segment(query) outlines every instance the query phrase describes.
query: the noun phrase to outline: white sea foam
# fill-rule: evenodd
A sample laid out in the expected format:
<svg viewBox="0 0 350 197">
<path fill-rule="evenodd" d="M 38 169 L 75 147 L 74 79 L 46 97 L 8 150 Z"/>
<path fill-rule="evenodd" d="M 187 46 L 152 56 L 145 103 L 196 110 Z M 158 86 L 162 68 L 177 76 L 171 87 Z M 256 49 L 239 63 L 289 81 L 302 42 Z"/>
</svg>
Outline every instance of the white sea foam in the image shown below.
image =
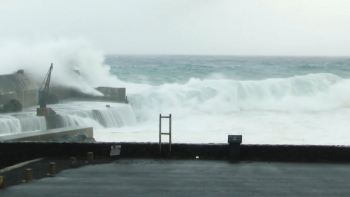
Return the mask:
<svg viewBox="0 0 350 197">
<path fill-rule="evenodd" d="M 175 84 L 168 84 L 150 87 L 147 91 L 142 91 L 137 94 L 131 94 L 130 97 L 134 105 L 134 109 L 139 116 L 147 117 L 149 113 L 162 112 L 182 113 L 191 116 L 199 113 L 218 114 L 222 114 L 243 111 L 279 111 L 283 112 L 300 111 L 320 111 L 338 108 L 344 108 L 349 106 L 350 92 L 349 88 L 350 82 L 332 74 L 308 74 L 310 75 L 300 76 L 282 79 L 271 79 L 256 81 L 212 80 L 207 80 L 191 79 L 188 83 L 183 85 Z"/>
<path fill-rule="evenodd" d="M 134 105 L 134 110 L 139 121 L 134 127 L 124 127 L 117 130 L 109 129 L 110 133 L 106 132 L 100 133 L 95 137 L 102 141 L 145 141 L 158 142 L 158 124 L 159 112 L 164 115 L 173 114 L 173 142 L 182 143 L 225 143 L 229 134 L 243 134 L 244 143 L 269 144 L 337 144 L 350 145 L 350 141 L 347 140 L 350 124 L 347 118 L 350 114 L 350 92 L 349 87 L 350 81 L 331 74 L 310 74 L 288 78 L 272 79 L 257 81 L 239 81 L 222 79 L 216 80 L 206 80 L 192 79 L 187 83 L 182 85 L 176 84 L 166 84 L 159 86 L 150 86 L 148 90 L 135 94 L 129 95 Z M 167 122 L 163 122 L 163 130 L 168 131 Z"/>
<path fill-rule="evenodd" d="M 94 129 L 117 128 L 125 126 L 135 125 L 135 117 L 130 105 L 114 103 L 94 102 L 66 102 L 66 103 L 54 105 L 52 108 L 57 111 L 60 121 L 59 120 L 61 127 L 78 126 L 88 126 L 96 128 Z M 105 104 L 109 104 L 111 107 L 106 108 Z"/>
<path fill-rule="evenodd" d="M 136 122 L 135 116 L 130 105 L 114 103 L 94 102 L 85 102 L 69 101 L 54 105 L 49 106 L 58 113 L 56 125 L 60 127 L 83 126 L 93 127 L 94 129 L 119 128 L 125 126 L 134 126 Z M 26 108 L 24 112 L 6 114 L 0 116 L 0 135 L 5 135 L 26 132 L 42 130 L 46 130 L 47 128 L 45 117 L 39 117 L 35 115 L 35 111 L 36 107 Z M 107 103 L 111 106 L 109 108 L 105 107 Z"/>
<path fill-rule="evenodd" d="M 31 115 L 27 116 L 28 115 L 23 115 L 17 116 L 18 114 L 13 115 L 7 114 L 5 115 L 1 115 L 0 118 L 0 126 L 1 130 L 0 131 L 0 135 L 14 134 L 18 133 L 34 131 L 46 130 L 46 122 L 44 117 L 39 117 Z"/>
</svg>

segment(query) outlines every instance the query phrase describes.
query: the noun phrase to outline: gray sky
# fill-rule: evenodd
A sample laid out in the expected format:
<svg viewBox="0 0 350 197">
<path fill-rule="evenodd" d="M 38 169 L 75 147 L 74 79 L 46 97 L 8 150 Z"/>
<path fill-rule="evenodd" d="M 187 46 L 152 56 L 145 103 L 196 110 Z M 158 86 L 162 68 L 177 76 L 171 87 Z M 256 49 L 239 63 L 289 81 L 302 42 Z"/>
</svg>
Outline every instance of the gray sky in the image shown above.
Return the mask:
<svg viewBox="0 0 350 197">
<path fill-rule="evenodd" d="M 91 42 L 93 46 L 109 54 L 183 54 L 206 55 L 255 55 L 350 56 L 350 0 L 227 0 L 95 0 L 29 0 L 0 0 L 0 44 L 15 41 L 34 43 L 47 40 L 83 38 Z"/>
</svg>

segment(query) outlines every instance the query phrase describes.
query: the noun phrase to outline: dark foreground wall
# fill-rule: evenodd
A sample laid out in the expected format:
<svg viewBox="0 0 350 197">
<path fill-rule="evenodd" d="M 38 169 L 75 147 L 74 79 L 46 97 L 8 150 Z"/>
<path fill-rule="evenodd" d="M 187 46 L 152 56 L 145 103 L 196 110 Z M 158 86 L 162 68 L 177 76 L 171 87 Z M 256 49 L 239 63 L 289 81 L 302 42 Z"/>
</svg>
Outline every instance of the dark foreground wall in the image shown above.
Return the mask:
<svg viewBox="0 0 350 197">
<path fill-rule="evenodd" d="M 45 143 L 23 142 L 4 142 L 0 144 L 0 167 L 8 166 L 20 162 L 41 157 L 59 157 L 86 156 L 86 152 L 94 152 L 94 157 L 109 157 L 110 146 L 118 144 L 122 145 L 121 152 L 121 157 L 154 158 L 159 157 L 159 149 L 158 144 L 154 143 Z M 302 146 L 280 145 L 241 145 L 241 160 L 256 161 L 278 161 L 301 162 L 350 162 L 350 147 L 344 146 Z M 201 159 L 228 159 L 229 149 L 228 144 L 173 144 L 171 158 L 178 159 L 194 159 L 197 155 Z M 168 157 L 168 145 L 162 145 L 163 157 Z"/>
</svg>

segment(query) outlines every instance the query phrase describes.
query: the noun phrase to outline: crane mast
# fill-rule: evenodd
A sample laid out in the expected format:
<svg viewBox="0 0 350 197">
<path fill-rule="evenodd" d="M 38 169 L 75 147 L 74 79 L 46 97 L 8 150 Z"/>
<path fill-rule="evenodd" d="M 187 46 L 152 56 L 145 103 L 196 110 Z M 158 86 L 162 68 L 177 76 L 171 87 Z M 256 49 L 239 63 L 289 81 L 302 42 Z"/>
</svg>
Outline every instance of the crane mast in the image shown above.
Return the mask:
<svg viewBox="0 0 350 197">
<path fill-rule="evenodd" d="M 51 73 L 53 69 L 53 63 L 51 63 L 51 65 L 45 78 L 39 90 L 39 102 L 40 108 L 46 108 L 47 101 L 49 93 L 49 88 L 51 76 Z"/>
</svg>

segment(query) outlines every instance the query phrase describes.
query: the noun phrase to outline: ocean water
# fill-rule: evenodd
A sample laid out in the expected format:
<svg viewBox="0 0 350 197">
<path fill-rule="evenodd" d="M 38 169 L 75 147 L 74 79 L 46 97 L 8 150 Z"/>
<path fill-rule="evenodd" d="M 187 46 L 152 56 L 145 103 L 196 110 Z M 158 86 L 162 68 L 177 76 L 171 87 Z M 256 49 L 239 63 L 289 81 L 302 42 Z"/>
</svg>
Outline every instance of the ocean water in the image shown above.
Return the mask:
<svg viewBox="0 0 350 197">
<path fill-rule="evenodd" d="M 110 66 L 110 73 L 125 83 L 127 94 L 136 118 L 136 124 L 131 127 L 125 127 L 110 131 L 120 135 L 121 141 L 158 141 L 158 134 L 159 114 L 165 115 L 172 114 L 173 141 L 178 142 L 201 143 L 226 143 L 228 134 L 238 134 L 243 135 L 243 143 L 266 144 L 332 144 L 349 145 L 350 123 L 350 58 L 320 57 L 246 57 L 224 56 L 111 56 L 106 57 L 105 63 Z M 113 134 L 100 135 L 101 140 L 108 141 Z M 162 129 L 168 131 L 168 121 L 164 120 Z"/>
<path fill-rule="evenodd" d="M 49 106 L 60 113 L 63 126 L 81 125 L 94 127 L 96 141 L 133 142 L 158 142 L 159 115 L 172 115 L 173 143 L 227 143 L 227 135 L 234 134 L 243 135 L 243 144 L 297 144 L 350 145 L 350 57 L 251 57 L 229 56 L 138 56 L 110 55 L 93 57 L 88 52 L 89 56 L 80 55 L 78 59 L 73 55 L 60 63 L 69 68 L 80 69 L 81 76 L 74 83 L 74 87 L 84 87 L 80 90 L 95 94 L 92 88 L 100 85 L 114 87 L 126 87 L 127 95 L 130 105 L 111 103 L 66 100 L 57 105 Z M 23 110 L 25 112 L 1 115 L 0 120 L 0 135 L 46 129 L 45 120 L 35 117 L 35 107 Z M 67 70 L 61 71 L 54 68 L 53 80 L 55 84 L 55 75 L 64 76 Z M 162 129 L 165 133 L 168 129 L 168 119 L 162 119 Z M 167 136 L 163 136 L 163 141 L 167 142 Z M 112 108 L 105 108 L 108 103 Z"/>
</svg>

